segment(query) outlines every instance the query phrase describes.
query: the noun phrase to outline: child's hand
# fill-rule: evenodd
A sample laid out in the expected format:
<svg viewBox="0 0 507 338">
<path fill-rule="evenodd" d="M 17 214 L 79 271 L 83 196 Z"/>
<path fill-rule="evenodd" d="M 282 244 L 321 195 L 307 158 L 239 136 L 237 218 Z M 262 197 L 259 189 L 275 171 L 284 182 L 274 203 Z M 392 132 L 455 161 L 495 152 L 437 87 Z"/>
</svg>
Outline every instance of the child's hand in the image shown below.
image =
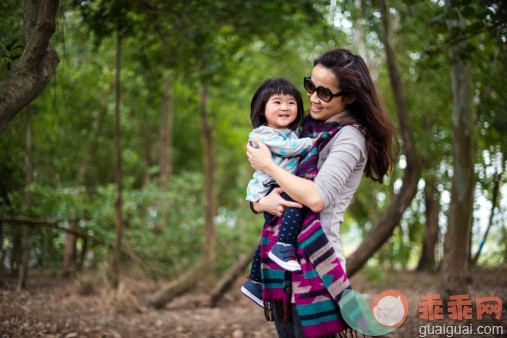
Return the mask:
<svg viewBox="0 0 507 338">
<path fill-rule="evenodd" d="M 315 143 L 320 137 L 323 133 L 323 132 L 320 133 L 316 136 L 318 137 L 312 138 L 312 141 L 314 145 Z"/>
</svg>

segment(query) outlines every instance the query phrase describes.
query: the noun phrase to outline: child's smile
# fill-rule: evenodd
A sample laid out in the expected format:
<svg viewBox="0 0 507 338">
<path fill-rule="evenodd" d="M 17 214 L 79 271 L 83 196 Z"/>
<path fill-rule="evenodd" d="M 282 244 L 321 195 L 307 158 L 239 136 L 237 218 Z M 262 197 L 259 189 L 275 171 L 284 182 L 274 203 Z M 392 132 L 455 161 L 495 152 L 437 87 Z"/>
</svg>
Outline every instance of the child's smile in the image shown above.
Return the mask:
<svg viewBox="0 0 507 338">
<path fill-rule="evenodd" d="M 265 115 L 268 126 L 275 129 L 282 129 L 286 128 L 296 119 L 297 115 L 297 105 L 296 101 L 292 95 L 278 94 L 270 97 L 265 107 Z"/>
</svg>

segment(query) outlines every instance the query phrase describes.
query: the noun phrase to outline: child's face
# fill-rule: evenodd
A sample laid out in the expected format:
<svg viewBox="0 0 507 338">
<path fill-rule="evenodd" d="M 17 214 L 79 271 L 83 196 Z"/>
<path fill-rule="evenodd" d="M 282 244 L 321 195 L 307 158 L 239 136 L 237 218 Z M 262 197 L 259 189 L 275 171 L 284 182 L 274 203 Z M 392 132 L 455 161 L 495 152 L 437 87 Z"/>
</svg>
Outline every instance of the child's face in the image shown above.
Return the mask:
<svg viewBox="0 0 507 338">
<path fill-rule="evenodd" d="M 265 115 L 268 126 L 275 129 L 282 129 L 286 128 L 293 122 L 294 122 L 297 116 L 297 103 L 293 96 L 281 94 L 277 94 L 270 97 L 265 107 Z"/>
</svg>

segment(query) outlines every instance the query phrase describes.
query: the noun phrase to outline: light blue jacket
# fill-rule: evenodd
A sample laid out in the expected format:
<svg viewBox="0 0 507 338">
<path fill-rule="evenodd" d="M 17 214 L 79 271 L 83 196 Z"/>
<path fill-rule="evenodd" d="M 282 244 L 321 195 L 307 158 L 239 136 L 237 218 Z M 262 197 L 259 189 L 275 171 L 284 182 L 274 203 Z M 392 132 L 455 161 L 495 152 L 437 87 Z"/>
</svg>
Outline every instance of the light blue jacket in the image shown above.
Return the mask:
<svg viewBox="0 0 507 338">
<path fill-rule="evenodd" d="M 299 138 L 295 132 L 289 129 L 276 129 L 266 126 L 262 126 L 253 130 L 249 135 L 249 142 L 255 147 L 257 147 L 252 137 L 258 136 L 263 143 L 269 148 L 273 156 L 273 161 L 282 168 L 291 173 L 295 174 L 297 170 L 299 162 L 299 156 L 310 150 L 313 146 L 313 142 L 311 138 Z M 270 186 L 274 183 L 274 179 L 262 171 L 259 170 L 254 173 L 253 178 L 249 183 L 247 189 L 247 200 L 254 202 L 265 196 L 270 189 Z"/>
</svg>

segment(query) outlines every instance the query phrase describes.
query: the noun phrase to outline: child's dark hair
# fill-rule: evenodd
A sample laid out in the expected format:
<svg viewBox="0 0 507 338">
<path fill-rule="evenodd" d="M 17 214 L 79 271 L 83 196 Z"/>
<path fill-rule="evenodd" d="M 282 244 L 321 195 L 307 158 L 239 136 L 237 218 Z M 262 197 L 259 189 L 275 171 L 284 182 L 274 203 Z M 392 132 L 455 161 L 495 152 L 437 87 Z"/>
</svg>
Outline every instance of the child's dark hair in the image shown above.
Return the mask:
<svg viewBox="0 0 507 338">
<path fill-rule="evenodd" d="M 267 122 L 265 115 L 265 106 L 271 96 L 280 94 L 293 96 L 297 104 L 297 114 L 296 118 L 288 127 L 289 129 L 294 130 L 300 126 L 302 122 L 304 113 L 302 97 L 299 91 L 293 83 L 284 78 L 277 78 L 275 79 L 267 79 L 260 85 L 253 96 L 251 103 L 251 112 L 250 116 L 253 128 L 256 128 L 266 124 Z"/>
</svg>

